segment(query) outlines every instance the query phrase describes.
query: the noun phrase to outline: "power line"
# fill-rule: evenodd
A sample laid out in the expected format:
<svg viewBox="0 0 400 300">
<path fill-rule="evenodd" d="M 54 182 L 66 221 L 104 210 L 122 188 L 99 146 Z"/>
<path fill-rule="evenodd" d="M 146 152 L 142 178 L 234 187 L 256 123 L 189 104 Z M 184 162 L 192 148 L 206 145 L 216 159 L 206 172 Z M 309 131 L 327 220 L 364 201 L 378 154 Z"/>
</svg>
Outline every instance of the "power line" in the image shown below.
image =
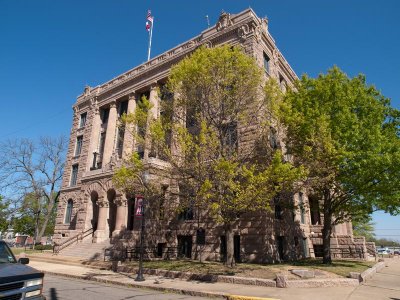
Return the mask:
<svg viewBox="0 0 400 300">
<path fill-rule="evenodd" d="M 15 130 L 11 132 L 1 135 L 0 134 L 0 138 L 3 138 L 11 136 L 17 133 L 19 133 L 28 129 L 34 128 L 40 126 L 38 125 L 42 125 L 64 113 L 71 110 L 70 108 L 68 109 L 64 109 L 56 113 L 45 118 L 42 118 L 42 121 L 35 122 L 31 122 L 33 123 Z"/>
</svg>

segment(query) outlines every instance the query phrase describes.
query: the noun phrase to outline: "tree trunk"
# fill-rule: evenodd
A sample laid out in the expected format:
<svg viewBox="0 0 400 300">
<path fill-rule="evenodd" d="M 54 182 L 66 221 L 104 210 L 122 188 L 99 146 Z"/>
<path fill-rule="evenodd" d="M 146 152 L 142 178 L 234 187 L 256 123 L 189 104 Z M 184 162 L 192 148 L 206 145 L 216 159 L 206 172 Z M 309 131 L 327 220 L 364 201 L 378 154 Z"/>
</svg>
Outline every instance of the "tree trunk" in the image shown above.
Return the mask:
<svg viewBox="0 0 400 300">
<path fill-rule="evenodd" d="M 322 231 L 323 239 L 323 264 L 331 264 L 332 262 L 330 245 L 330 241 L 332 230 L 332 213 L 330 207 L 331 209 L 331 197 L 329 189 L 328 191 L 325 191 L 324 196 L 324 208 L 323 206 L 324 214 L 324 222 Z"/>
<path fill-rule="evenodd" d="M 226 250 L 227 252 L 225 265 L 228 267 L 232 268 L 235 266 L 234 249 L 234 238 L 232 227 L 230 223 L 229 224 L 225 224 L 226 245 Z"/>
</svg>

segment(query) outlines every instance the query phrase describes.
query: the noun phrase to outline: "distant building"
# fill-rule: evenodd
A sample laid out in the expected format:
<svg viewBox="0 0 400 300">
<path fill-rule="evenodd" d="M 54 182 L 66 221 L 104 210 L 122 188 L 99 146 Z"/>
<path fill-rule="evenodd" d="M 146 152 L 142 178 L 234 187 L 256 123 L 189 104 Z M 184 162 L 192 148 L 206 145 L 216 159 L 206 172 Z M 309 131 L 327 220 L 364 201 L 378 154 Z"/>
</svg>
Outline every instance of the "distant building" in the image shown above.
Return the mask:
<svg viewBox="0 0 400 300">
<path fill-rule="evenodd" d="M 171 66 L 201 46 L 214 47 L 222 44 L 241 45 L 246 53 L 255 58 L 260 67 L 264 69 L 266 78 L 275 78 L 283 89 L 298 78 L 277 47 L 268 30 L 268 20 L 257 17 L 253 10 L 248 9 L 234 15 L 222 13 L 216 25 L 204 30 L 197 36 L 118 76 L 107 82 L 96 87 L 86 87 L 73 106 L 74 112 L 70 141 L 60 197 L 54 237 L 55 243 L 62 243 L 74 237 L 96 243 L 107 243 L 112 237 L 114 242 L 131 240 L 138 241 L 140 222 L 135 216 L 137 205 L 134 195 L 127 195 L 115 188 L 111 180 L 115 170 L 132 151 L 137 151 L 145 162 L 152 166 L 151 176 L 159 181 L 165 188 L 166 193 L 162 215 L 154 210 L 147 216 L 146 243 L 154 249 L 153 256 L 164 257 L 168 255 L 196 258 L 201 249 L 203 259 L 214 260 L 223 260 L 226 252 L 226 242 L 223 228 L 211 219 L 193 210 L 178 214 L 171 209 L 168 199 L 168 189 L 176 189 L 178 185 L 158 175 L 165 166 L 165 162 L 145 148 L 138 147 L 132 137 L 117 126 L 122 113 L 133 113 L 138 100 L 145 94 L 152 104 L 155 116 L 160 116 L 160 98 L 156 90 L 167 81 Z M 318 200 L 304 191 L 288 198 L 301 209 L 291 210 L 282 208 L 271 199 L 274 212 L 249 215 L 236 224 L 234 243 L 236 260 L 244 261 L 274 262 L 322 255 L 321 215 L 318 208 Z M 338 257 L 356 253 L 366 254 L 365 239 L 353 237 L 351 222 L 335 226 L 331 242 L 334 255 Z M 273 136 L 270 140 L 277 146 L 280 142 L 279 137 Z"/>
</svg>

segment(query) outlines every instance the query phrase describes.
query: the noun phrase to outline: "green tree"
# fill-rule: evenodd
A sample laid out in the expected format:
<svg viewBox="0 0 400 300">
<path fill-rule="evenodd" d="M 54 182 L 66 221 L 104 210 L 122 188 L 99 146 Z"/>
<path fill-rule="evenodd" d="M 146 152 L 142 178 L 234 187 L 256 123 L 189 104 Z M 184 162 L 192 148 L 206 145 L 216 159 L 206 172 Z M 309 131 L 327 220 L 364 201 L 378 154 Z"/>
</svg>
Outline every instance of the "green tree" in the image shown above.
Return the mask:
<svg viewBox="0 0 400 300">
<path fill-rule="evenodd" d="M 353 218 L 352 222 L 353 228 L 353 232 L 354 236 L 363 236 L 367 239 L 365 240 L 371 242 L 375 241 L 375 236 L 374 229 L 375 223 L 372 222 L 372 217 L 367 217 L 369 218 L 356 219 L 358 218 Z"/>
<path fill-rule="evenodd" d="M 335 66 L 326 73 L 314 79 L 304 75 L 293 90 L 287 92 L 276 106 L 280 120 L 287 127 L 286 144 L 288 154 L 293 155 L 295 164 L 305 166 L 309 172 L 307 183 L 310 193 L 317 197 L 320 210 L 323 215 L 323 263 L 331 263 L 330 238 L 334 225 L 355 218 L 366 218 L 374 209 L 382 209 L 393 214 L 398 214 L 400 205 L 400 169 L 399 112 L 390 106 L 390 101 L 372 86 L 367 85 L 363 75 L 350 78 Z"/>
<path fill-rule="evenodd" d="M 224 227 L 227 244 L 227 265 L 232 267 L 235 263 L 233 252 L 233 230 L 236 222 L 247 213 L 263 211 L 269 211 L 271 200 L 284 190 L 291 190 L 294 182 L 303 176 L 304 172 L 302 168 L 294 168 L 290 163 L 284 162 L 281 151 L 270 146 L 269 136 L 272 121 L 268 109 L 268 104 L 262 93 L 262 74 L 254 59 L 243 53 L 241 49 L 226 45 L 215 48 L 202 47 L 173 67 L 166 87 L 160 91 L 162 102 L 162 115 L 157 120 L 153 118 L 151 105 L 146 105 L 146 99 L 142 99 L 144 109 L 136 109 L 136 114 L 125 118 L 142 128 L 146 124 L 147 131 L 143 143 L 150 146 L 153 153 L 169 163 L 169 173 L 179 186 L 176 192 L 180 203 L 176 211 L 181 212 L 196 208 L 215 218 Z M 131 158 L 129 167 L 122 167 L 114 177 L 118 186 L 128 186 L 132 179 L 138 178 L 138 162 Z M 142 118 L 145 112 L 150 113 L 148 118 Z"/>
</svg>

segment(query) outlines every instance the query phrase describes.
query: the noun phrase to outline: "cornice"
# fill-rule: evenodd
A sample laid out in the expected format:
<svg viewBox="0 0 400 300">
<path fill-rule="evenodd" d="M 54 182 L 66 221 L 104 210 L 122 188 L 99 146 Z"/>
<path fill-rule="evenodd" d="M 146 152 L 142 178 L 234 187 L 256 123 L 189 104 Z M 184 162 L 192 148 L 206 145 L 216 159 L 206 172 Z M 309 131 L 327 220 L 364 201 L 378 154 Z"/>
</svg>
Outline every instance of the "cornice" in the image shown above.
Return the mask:
<svg viewBox="0 0 400 300">
<path fill-rule="evenodd" d="M 130 81 L 137 79 L 147 73 L 159 67 L 165 66 L 167 63 L 186 55 L 202 45 L 208 45 L 213 44 L 213 39 L 220 39 L 227 34 L 232 34 L 232 31 L 238 30 L 239 26 L 252 21 L 259 24 L 262 22 L 256 15 L 252 9 L 248 9 L 235 15 L 229 15 L 230 19 L 226 26 L 220 26 L 221 17 L 217 24 L 203 31 L 198 35 L 187 41 L 178 45 L 177 46 L 130 70 L 100 85 L 93 88 L 86 86 L 83 94 L 78 96 L 76 106 L 95 96 L 99 97 L 116 88 Z M 116 98 L 114 94 L 112 98 Z"/>
<path fill-rule="evenodd" d="M 99 106 L 104 105 L 105 102 L 114 101 L 131 93 L 135 90 L 137 91 L 147 86 L 149 82 L 153 82 L 161 79 L 167 77 L 170 71 L 170 67 L 178 60 L 192 52 L 199 47 L 203 45 L 210 47 L 217 44 L 227 38 L 231 36 L 242 42 L 248 38 L 255 37 L 259 43 L 262 40 L 266 43 L 273 49 L 277 49 L 274 40 L 268 31 L 268 20 L 259 18 L 251 8 L 234 15 L 222 12 L 218 21 L 215 25 L 202 31 L 200 34 L 155 57 L 149 61 L 145 62 L 102 84 L 93 88 L 86 86 L 83 94 L 79 95 L 74 106 L 78 106 L 82 107 L 85 102 L 94 98 L 98 99 Z M 282 64 L 293 79 L 298 78 L 279 50 L 277 50 L 280 64 Z"/>
</svg>

